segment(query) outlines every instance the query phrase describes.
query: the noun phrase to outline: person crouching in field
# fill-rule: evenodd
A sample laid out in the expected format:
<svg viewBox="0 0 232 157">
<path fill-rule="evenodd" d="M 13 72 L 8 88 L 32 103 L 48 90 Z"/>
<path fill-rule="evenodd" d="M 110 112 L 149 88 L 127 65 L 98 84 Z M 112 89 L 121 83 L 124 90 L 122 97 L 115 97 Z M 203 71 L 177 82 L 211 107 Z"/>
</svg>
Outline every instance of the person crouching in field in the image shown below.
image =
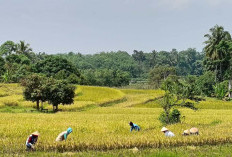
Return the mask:
<svg viewBox="0 0 232 157">
<path fill-rule="evenodd" d="M 131 133 L 134 129 L 136 131 L 140 131 L 140 127 L 136 124 L 135 124 L 132 122 L 130 122 L 129 125 L 131 126 L 130 131 Z"/>
<path fill-rule="evenodd" d="M 185 131 L 181 134 L 184 136 L 193 135 L 199 135 L 199 129 L 194 127 L 189 130 L 183 130 Z"/>
<path fill-rule="evenodd" d="M 162 131 L 164 133 L 166 137 L 171 137 L 175 136 L 173 132 L 169 131 L 166 127 L 164 127 L 161 129 L 161 133 Z"/>
<path fill-rule="evenodd" d="M 35 149 L 35 146 L 34 146 L 38 139 L 39 134 L 40 135 L 38 131 L 37 131 L 33 133 L 27 138 L 26 143 L 27 151 L 30 151 Z"/>
<path fill-rule="evenodd" d="M 68 131 L 65 131 L 59 134 L 57 138 L 56 137 L 56 141 L 61 141 L 65 140 L 66 142 L 68 135 L 72 132 L 72 128 L 69 127 L 67 130 Z"/>
</svg>

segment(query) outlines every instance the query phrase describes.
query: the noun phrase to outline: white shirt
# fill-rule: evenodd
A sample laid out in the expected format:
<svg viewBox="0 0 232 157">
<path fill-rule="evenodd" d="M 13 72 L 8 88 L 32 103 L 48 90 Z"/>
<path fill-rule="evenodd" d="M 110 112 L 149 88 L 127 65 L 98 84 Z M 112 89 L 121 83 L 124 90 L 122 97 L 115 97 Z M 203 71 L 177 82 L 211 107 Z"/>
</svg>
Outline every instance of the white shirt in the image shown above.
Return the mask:
<svg viewBox="0 0 232 157">
<path fill-rule="evenodd" d="M 171 137 L 175 136 L 174 133 L 173 133 L 170 131 L 166 131 L 165 134 L 166 137 Z"/>
<path fill-rule="evenodd" d="M 65 132 L 60 133 L 56 139 L 56 141 L 63 141 L 64 139 L 64 134 L 67 134 L 67 131 L 63 131 Z"/>
</svg>

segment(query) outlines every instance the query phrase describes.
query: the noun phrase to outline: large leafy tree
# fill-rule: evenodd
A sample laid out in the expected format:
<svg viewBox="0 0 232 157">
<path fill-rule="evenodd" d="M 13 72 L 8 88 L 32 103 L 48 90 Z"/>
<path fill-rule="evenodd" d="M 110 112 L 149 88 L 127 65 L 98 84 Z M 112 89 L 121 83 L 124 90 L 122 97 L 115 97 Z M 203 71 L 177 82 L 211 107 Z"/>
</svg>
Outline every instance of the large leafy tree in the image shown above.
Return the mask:
<svg viewBox="0 0 232 157">
<path fill-rule="evenodd" d="M 44 101 L 47 100 L 47 95 L 44 94 L 44 87 L 46 78 L 43 76 L 37 74 L 33 74 L 22 80 L 21 85 L 25 87 L 23 94 L 25 99 L 34 102 L 36 102 L 36 107 L 38 111 L 39 109 L 39 105 L 40 101 Z"/>
<path fill-rule="evenodd" d="M 74 101 L 75 91 L 76 87 L 67 83 L 66 81 L 60 80 L 56 80 L 52 78 L 50 78 L 46 80 L 46 86 L 44 90 L 44 95 L 46 95 L 46 99 L 49 103 L 53 105 L 53 109 L 54 111 L 58 111 L 58 105 L 63 104 L 61 105 L 65 105 L 72 104 Z"/>
<path fill-rule="evenodd" d="M 58 56 L 54 56 L 50 55 L 52 56 L 47 56 L 45 60 L 41 60 L 41 61 L 35 64 L 35 72 L 40 73 L 42 73 L 49 77 L 51 76 L 55 77 L 54 76 L 61 71 L 63 71 L 63 73 L 67 76 L 63 76 L 67 78 L 70 74 L 74 74 L 78 77 L 80 77 L 80 73 L 74 65 L 66 59 L 63 58 Z"/>
<path fill-rule="evenodd" d="M 12 41 L 7 41 L 0 46 L 0 56 L 6 56 L 10 55 L 14 52 L 16 51 L 16 44 Z"/>
<path fill-rule="evenodd" d="M 39 107 L 40 101 L 42 102 L 49 101 L 47 102 L 53 105 L 53 110 L 56 111 L 58 110 L 58 105 L 61 104 L 65 105 L 66 104 L 72 104 L 74 100 L 73 99 L 75 95 L 75 91 L 76 87 L 67 83 L 66 81 L 58 80 L 52 78 L 48 78 L 44 76 L 36 74 L 31 74 L 33 75 L 30 75 L 26 78 L 22 80 L 21 85 L 25 87 L 24 90 L 23 94 L 25 99 L 34 102 L 36 102 L 36 107 L 39 111 Z"/>
</svg>

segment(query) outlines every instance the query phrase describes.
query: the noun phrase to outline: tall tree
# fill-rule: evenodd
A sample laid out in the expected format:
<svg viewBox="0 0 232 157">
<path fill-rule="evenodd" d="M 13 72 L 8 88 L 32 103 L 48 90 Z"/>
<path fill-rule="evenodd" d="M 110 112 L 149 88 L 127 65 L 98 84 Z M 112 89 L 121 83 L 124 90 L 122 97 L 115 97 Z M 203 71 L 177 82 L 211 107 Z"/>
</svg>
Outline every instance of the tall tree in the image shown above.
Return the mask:
<svg viewBox="0 0 232 157">
<path fill-rule="evenodd" d="M 10 55 L 14 52 L 16 51 L 16 44 L 12 41 L 7 41 L 0 46 L 0 56 L 6 56 Z"/>
<path fill-rule="evenodd" d="M 36 107 L 38 111 L 39 109 L 39 105 L 40 101 L 45 100 L 46 100 L 46 96 L 42 93 L 44 93 L 44 89 L 43 86 L 45 82 L 46 78 L 37 74 L 32 74 L 34 75 L 29 76 L 23 80 L 22 79 L 21 85 L 25 87 L 23 94 L 25 99 L 34 102 L 36 102 Z"/>
<path fill-rule="evenodd" d="M 58 80 L 52 79 L 54 78 L 51 78 L 47 79 L 45 84 L 46 86 L 44 90 L 44 95 L 46 95 L 46 98 L 49 103 L 53 105 L 53 111 L 58 111 L 58 105 L 61 104 L 65 105 L 72 104 L 74 101 L 75 91 L 76 87 L 67 83 L 66 81 Z"/>
<path fill-rule="evenodd" d="M 80 77 L 80 73 L 74 65 L 66 59 L 63 58 L 58 56 L 54 56 L 50 55 L 52 56 L 47 56 L 45 60 L 42 60 L 35 64 L 35 72 L 38 73 L 42 73 L 49 77 L 51 76 L 55 76 L 58 73 L 63 70 L 66 76 L 64 77 L 68 77 L 68 76 L 73 73 L 79 77 Z"/>
<path fill-rule="evenodd" d="M 209 39 L 204 42 L 206 45 L 204 49 L 206 56 L 215 66 L 214 70 L 215 68 L 216 78 L 214 79 L 218 79 L 220 81 L 222 81 L 222 64 L 224 57 L 224 52 L 219 50 L 218 47 L 219 43 L 224 40 L 225 41 L 230 41 L 231 39 L 230 33 L 227 30 L 226 32 L 222 26 L 215 25 L 217 26 L 215 26 L 209 30 L 210 32 L 210 34 L 206 34 L 203 36 Z M 219 74 L 218 72 L 219 70 Z"/>
<path fill-rule="evenodd" d="M 32 53 L 32 48 L 30 48 L 30 44 L 26 43 L 24 42 L 26 41 L 19 41 L 21 42 L 17 44 L 16 47 L 16 52 L 17 54 L 21 54 L 28 55 L 31 51 Z"/>
</svg>

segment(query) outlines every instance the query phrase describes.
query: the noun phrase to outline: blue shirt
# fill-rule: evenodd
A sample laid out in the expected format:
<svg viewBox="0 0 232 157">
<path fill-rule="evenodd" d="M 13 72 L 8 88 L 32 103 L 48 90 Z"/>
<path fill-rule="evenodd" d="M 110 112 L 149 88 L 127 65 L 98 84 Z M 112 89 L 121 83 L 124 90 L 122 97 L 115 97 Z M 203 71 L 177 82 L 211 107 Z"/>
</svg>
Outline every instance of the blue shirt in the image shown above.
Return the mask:
<svg viewBox="0 0 232 157">
<path fill-rule="evenodd" d="M 131 126 L 130 132 L 134 131 L 132 130 L 139 131 L 140 129 L 140 128 L 137 124 L 133 124 L 133 126 Z"/>
</svg>

